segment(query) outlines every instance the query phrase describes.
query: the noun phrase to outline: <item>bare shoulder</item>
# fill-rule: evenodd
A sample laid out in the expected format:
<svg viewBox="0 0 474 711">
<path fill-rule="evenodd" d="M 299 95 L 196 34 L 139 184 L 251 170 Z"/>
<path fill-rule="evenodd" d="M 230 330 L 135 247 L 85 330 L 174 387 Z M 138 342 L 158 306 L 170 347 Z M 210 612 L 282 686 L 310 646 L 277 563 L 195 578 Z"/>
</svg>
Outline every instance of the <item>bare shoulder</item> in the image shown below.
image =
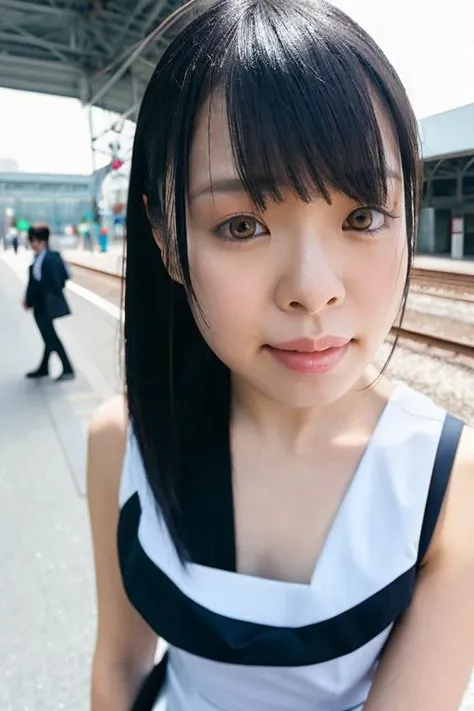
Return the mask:
<svg viewBox="0 0 474 711">
<path fill-rule="evenodd" d="M 128 420 L 126 403 L 125 398 L 121 395 L 119 395 L 104 401 L 95 412 L 90 423 L 89 432 L 89 437 L 105 437 L 107 436 L 126 437 L 126 433 Z"/>
<path fill-rule="evenodd" d="M 437 558 L 449 560 L 452 565 L 462 561 L 474 567 L 474 518 L 472 514 L 472 503 L 474 499 L 474 431 L 472 427 L 465 426 L 462 433 L 447 492 L 432 546 L 432 552 Z"/>
<path fill-rule="evenodd" d="M 89 425 L 87 473 L 88 477 L 88 489 L 106 487 L 110 490 L 118 488 L 126 445 L 128 421 L 126 403 L 123 396 L 117 396 L 104 402 L 96 411 Z"/>
<path fill-rule="evenodd" d="M 461 438 L 458 451 L 458 458 L 457 465 L 464 471 L 470 471 L 472 475 L 472 467 L 474 464 L 474 427 L 466 426 L 465 425 Z"/>
<path fill-rule="evenodd" d="M 146 672 L 152 668 L 157 642 L 156 635 L 130 603 L 124 589 L 118 554 L 117 535 L 120 518 L 119 490 L 127 439 L 128 420 L 126 403 L 123 397 L 116 397 L 102 404 L 92 418 L 89 431 L 87 471 L 87 497 L 94 555 L 98 610 L 98 628 L 92 679 L 93 708 L 112 708 L 112 699 L 117 700 L 117 689 L 125 689 L 125 681 L 131 681 L 138 686 Z M 121 709 L 126 707 L 119 704 Z"/>
</svg>

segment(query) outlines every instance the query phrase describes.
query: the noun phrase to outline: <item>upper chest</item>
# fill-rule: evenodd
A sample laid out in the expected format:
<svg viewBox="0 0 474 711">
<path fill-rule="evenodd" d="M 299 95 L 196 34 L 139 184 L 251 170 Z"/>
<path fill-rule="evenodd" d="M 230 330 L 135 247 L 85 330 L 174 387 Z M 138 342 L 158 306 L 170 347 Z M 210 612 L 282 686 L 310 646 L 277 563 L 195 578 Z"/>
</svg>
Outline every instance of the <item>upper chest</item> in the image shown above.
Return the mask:
<svg viewBox="0 0 474 711">
<path fill-rule="evenodd" d="M 269 451 L 255 443 L 235 448 L 233 460 L 233 496 L 236 567 L 239 573 L 272 579 L 306 584 L 310 582 L 331 530 L 337 524 L 342 504 L 354 494 L 355 481 L 363 472 L 364 467 L 370 466 L 370 429 L 360 431 L 344 444 L 335 440 L 318 452 L 311 451 L 299 456 L 285 455 L 278 451 Z"/>
</svg>

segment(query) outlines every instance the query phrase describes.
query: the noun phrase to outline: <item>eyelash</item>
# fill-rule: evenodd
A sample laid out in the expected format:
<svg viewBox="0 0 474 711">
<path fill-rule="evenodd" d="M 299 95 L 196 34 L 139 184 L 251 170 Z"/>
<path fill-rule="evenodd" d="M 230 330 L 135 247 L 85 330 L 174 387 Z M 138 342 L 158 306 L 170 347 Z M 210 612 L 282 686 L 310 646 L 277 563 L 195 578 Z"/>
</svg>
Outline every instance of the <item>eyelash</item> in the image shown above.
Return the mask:
<svg viewBox="0 0 474 711">
<path fill-rule="evenodd" d="M 374 237 L 390 227 L 390 222 L 396 219 L 399 219 L 399 216 L 379 206 L 368 205 L 357 208 L 351 212 L 346 220 L 356 213 L 363 211 L 375 212 L 385 217 L 383 224 L 379 228 L 363 230 L 364 229 L 359 230 L 351 228 L 345 228 L 345 230 L 367 235 L 370 237 Z"/>
<path fill-rule="evenodd" d="M 224 241 L 235 244 L 238 243 L 243 244 L 248 243 L 268 234 L 268 228 L 257 218 L 251 215 L 245 214 L 237 214 L 221 222 L 212 230 L 214 234 Z M 239 219 L 243 220 L 248 219 L 260 225 L 265 231 L 261 234 L 248 238 L 238 239 L 221 233 L 222 228 Z M 376 236 L 389 227 L 389 222 L 396 219 L 399 219 L 399 215 L 396 215 L 380 207 L 372 206 L 363 206 L 352 211 L 346 220 L 356 213 L 362 211 L 371 211 L 379 213 L 385 217 L 385 221 L 380 227 L 375 229 L 359 230 L 352 228 L 344 228 L 343 226 L 344 231 L 350 231 L 371 236 L 372 237 Z"/>
</svg>

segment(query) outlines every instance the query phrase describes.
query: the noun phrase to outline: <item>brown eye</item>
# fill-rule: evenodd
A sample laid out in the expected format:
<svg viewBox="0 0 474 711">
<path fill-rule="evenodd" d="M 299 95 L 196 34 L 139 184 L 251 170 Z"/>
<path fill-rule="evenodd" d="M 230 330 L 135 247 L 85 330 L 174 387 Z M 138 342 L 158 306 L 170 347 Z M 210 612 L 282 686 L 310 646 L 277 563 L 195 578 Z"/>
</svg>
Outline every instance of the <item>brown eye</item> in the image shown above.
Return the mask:
<svg viewBox="0 0 474 711">
<path fill-rule="evenodd" d="M 259 220 L 251 216 L 244 215 L 240 215 L 226 221 L 216 228 L 215 232 L 222 238 L 229 241 L 238 242 L 248 241 L 269 233 L 267 229 Z"/>
<path fill-rule="evenodd" d="M 248 217 L 238 217 L 229 221 L 229 231 L 232 237 L 237 240 L 250 239 L 255 236 L 258 224 L 256 220 Z"/>
<path fill-rule="evenodd" d="M 385 223 L 385 215 L 375 209 L 369 208 L 360 208 L 351 213 L 346 220 L 345 225 L 347 229 L 358 231 L 374 232 L 382 228 Z"/>
</svg>

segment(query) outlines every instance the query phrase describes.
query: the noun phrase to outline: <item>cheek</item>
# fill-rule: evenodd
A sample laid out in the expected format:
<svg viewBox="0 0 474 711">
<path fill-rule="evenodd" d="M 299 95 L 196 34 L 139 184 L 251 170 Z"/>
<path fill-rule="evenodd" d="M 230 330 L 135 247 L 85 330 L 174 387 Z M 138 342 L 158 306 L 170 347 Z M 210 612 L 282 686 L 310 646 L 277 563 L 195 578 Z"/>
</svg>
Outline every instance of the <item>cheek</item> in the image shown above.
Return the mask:
<svg viewBox="0 0 474 711">
<path fill-rule="evenodd" d="M 369 296 L 370 298 L 378 296 L 379 299 L 385 303 L 398 300 L 401 296 L 406 277 L 406 258 L 404 254 L 392 254 L 391 258 L 379 259 L 375 263 L 367 280 L 367 284 L 371 286 Z"/>
<path fill-rule="evenodd" d="M 408 249 L 405 235 L 399 234 L 398 239 L 380 245 L 380 249 L 375 249 L 370 258 L 366 258 L 363 263 L 357 271 L 357 283 L 352 280 L 352 293 L 360 308 L 368 315 L 382 324 L 386 322 L 393 322 L 401 302 L 406 279 Z"/>
<path fill-rule="evenodd" d="M 191 247 L 189 257 L 192 283 L 205 320 L 197 316 L 200 328 L 207 340 L 214 345 L 216 339 L 225 343 L 227 348 L 241 345 L 240 341 L 245 332 L 252 331 L 260 310 L 258 305 L 262 298 L 262 282 L 245 254 L 235 254 L 238 250 L 202 245 Z"/>
</svg>

